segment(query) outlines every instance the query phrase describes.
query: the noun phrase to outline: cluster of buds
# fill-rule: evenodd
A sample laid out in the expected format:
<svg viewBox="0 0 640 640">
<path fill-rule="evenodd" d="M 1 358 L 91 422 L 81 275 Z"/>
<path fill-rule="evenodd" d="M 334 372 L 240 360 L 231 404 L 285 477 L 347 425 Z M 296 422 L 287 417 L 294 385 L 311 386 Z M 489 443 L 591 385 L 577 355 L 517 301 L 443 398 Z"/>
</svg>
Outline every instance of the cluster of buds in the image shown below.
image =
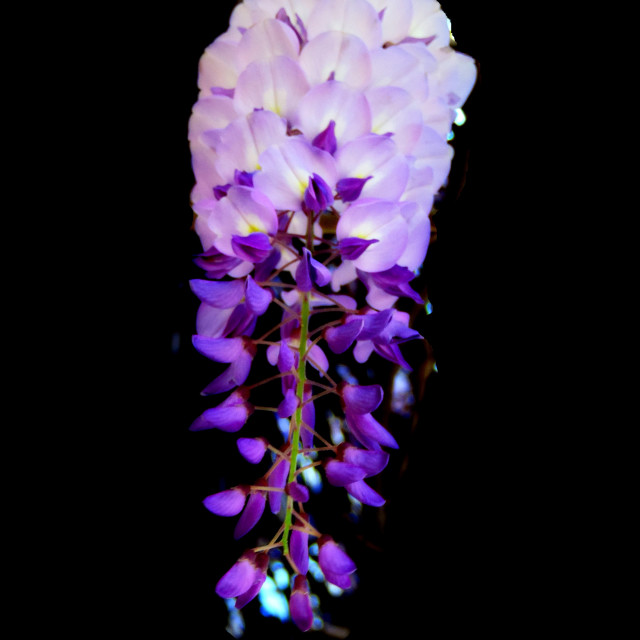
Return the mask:
<svg viewBox="0 0 640 640">
<path fill-rule="evenodd" d="M 277 548 L 288 561 L 293 573 L 289 602 L 292 621 L 302 630 L 311 629 L 313 617 L 307 578 L 310 542 L 318 544 L 318 563 L 326 580 L 342 589 L 350 588 L 356 567 L 341 545 L 317 527 L 307 511 L 310 494 L 301 477 L 303 455 L 333 484 L 364 505 L 380 507 L 385 500 L 367 481 L 385 468 L 397 441 L 373 415 L 384 397 L 381 385 L 336 381 L 329 372 L 334 359 L 350 350 L 358 364 L 378 356 L 409 370 L 400 345 L 422 337 L 409 326 L 409 315 L 394 307 L 400 298 L 423 302 L 410 284 L 425 259 L 430 237 L 430 215 L 435 197 L 445 185 L 454 151 L 448 141 L 456 115 L 476 81 L 475 62 L 454 49 L 448 19 L 436 0 L 245 0 L 234 7 L 228 29 L 207 47 L 200 61 L 198 83 L 200 92 L 188 125 L 195 185 L 190 196 L 202 252 L 195 258 L 204 275 L 190 284 L 200 302 L 193 344 L 198 353 L 227 366 L 201 393 L 225 397 L 195 420 L 190 428 L 239 432 L 259 408 L 252 404 L 252 390 L 264 383 L 279 387 L 277 405 L 271 409 L 290 425 L 282 443 L 267 433 L 259 437 L 238 437 L 237 448 L 246 461 L 257 465 L 268 455 L 272 463 L 266 472 L 250 484 L 232 487 L 205 498 L 204 506 L 219 516 L 238 517 L 233 536 L 238 540 L 251 531 L 267 510 L 279 517 L 280 526 L 269 544 L 248 549 L 216 584 L 222 598 L 235 598 L 238 609 L 253 599 L 265 583 L 269 553 Z M 344 441 L 332 443 L 315 424 L 318 399 L 328 394 L 338 395 L 343 411 Z M 278 323 L 254 337 L 258 321 L 278 306 Z M 256 358 L 273 369 L 262 381 L 249 380 Z"/>
</svg>

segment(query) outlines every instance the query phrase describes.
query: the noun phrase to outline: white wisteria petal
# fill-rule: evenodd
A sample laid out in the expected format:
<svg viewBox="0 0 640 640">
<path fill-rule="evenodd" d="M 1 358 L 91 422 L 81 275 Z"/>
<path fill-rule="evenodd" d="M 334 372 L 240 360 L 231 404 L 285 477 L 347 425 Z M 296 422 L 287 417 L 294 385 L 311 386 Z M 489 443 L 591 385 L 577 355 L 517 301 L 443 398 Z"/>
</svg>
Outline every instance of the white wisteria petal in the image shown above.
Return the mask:
<svg viewBox="0 0 640 640">
<path fill-rule="evenodd" d="M 335 80 L 343 82 L 353 87 L 361 89 L 369 85 L 372 72 L 371 56 L 365 43 L 359 38 L 353 35 L 338 31 L 327 31 L 315 37 L 305 45 L 300 54 L 299 63 L 311 85 L 321 84 L 331 77 Z"/>
<path fill-rule="evenodd" d="M 375 8 L 378 13 L 382 12 L 382 33 L 384 42 L 397 43 L 407 37 L 411 24 L 413 13 L 413 4 L 412 0 L 369 0 L 370 4 Z"/>
<path fill-rule="evenodd" d="M 408 240 L 408 225 L 401 213 L 399 203 L 377 199 L 359 200 L 346 209 L 341 215 L 336 228 L 336 237 L 339 241 L 351 237 L 378 241 L 371 245 L 353 262 L 356 267 L 364 271 L 375 272 L 384 271 L 393 267 L 406 248 Z"/>
<path fill-rule="evenodd" d="M 289 119 L 297 107 L 300 100 L 309 89 L 309 85 L 305 75 L 298 63 L 285 56 L 278 56 L 267 61 L 254 61 L 240 74 L 234 94 L 234 101 L 238 110 L 242 113 L 247 113 L 260 108 L 269 110 Z"/>
<path fill-rule="evenodd" d="M 222 130 L 203 133 L 203 140 L 214 142 L 217 153 L 216 167 L 223 180 L 220 184 L 228 183 L 233 181 L 235 170 L 251 172 L 259 169 L 259 155 L 270 146 L 284 142 L 287 138 L 287 126 L 285 120 L 271 111 L 257 110 L 235 120 Z"/>
<path fill-rule="evenodd" d="M 340 31 L 354 35 L 362 39 L 370 50 L 383 44 L 382 29 L 377 12 L 371 4 L 365 0 L 319 0 L 310 15 L 307 27 L 309 40 L 326 31 Z"/>
<path fill-rule="evenodd" d="M 312 140 L 320 133 L 325 130 L 331 121 L 335 121 L 335 135 L 338 145 L 343 144 L 360 136 L 370 133 L 372 124 L 372 120 L 370 104 L 364 94 L 343 82 L 329 81 L 314 87 L 302 97 L 293 121 L 297 128 L 301 130 L 308 139 Z"/>
<path fill-rule="evenodd" d="M 266 61 L 281 55 L 297 60 L 300 48 L 298 37 L 294 31 L 282 21 L 273 18 L 261 21 L 249 28 L 243 35 L 239 43 L 237 57 L 239 67 L 243 69 L 256 59 Z"/>
<path fill-rule="evenodd" d="M 217 39 L 205 49 L 199 61 L 198 76 L 198 86 L 203 96 L 211 95 L 211 89 L 215 87 L 226 89 L 233 89 L 237 83 L 240 70 L 237 66 L 236 61 L 238 53 L 238 45 L 232 42 Z"/>
<path fill-rule="evenodd" d="M 402 153 L 410 154 L 419 139 L 423 124 L 423 116 L 418 102 L 414 100 L 410 93 L 398 87 L 389 86 L 374 88 L 366 92 L 366 97 L 371 109 L 372 119 L 372 132 L 382 135 L 392 134 L 394 141 Z"/>
</svg>

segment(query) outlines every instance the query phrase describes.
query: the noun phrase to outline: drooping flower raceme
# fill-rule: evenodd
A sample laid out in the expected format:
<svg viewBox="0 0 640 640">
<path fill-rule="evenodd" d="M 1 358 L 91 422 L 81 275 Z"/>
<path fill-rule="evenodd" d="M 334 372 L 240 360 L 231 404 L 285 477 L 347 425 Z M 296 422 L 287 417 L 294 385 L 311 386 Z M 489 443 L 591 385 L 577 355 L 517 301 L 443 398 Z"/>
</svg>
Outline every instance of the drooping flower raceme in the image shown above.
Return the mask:
<svg viewBox="0 0 640 640">
<path fill-rule="evenodd" d="M 201 355 L 226 366 L 201 393 L 222 398 L 193 422 L 191 430 L 216 429 L 239 434 L 256 411 L 250 392 L 263 382 L 250 380 L 255 359 L 273 370 L 264 382 L 275 386 L 279 398 L 272 410 L 290 425 L 283 443 L 279 431 L 237 439 L 238 452 L 254 466 L 270 456 L 271 468 L 250 484 L 232 487 L 204 499 L 204 506 L 218 516 L 238 518 L 233 536 L 243 538 L 268 513 L 281 521 L 270 545 L 248 549 L 218 582 L 217 593 L 242 607 L 258 594 L 266 577 L 269 553 L 282 552 L 293 572 L 290 596 L 291 618 L 302 631 L 312 627 L 313 615 L 308 581 L 309 545 L 317 542 L 319 566 L 326 580 L 341 588 L 350 589 L 356 567 L 344 548 L 307 513 L 312 503 L 299 466 L 304 458 L 324 473 L 328 482 L 363 504 L 378 507 L 386 501 L 366 481 L 383 470 L 397 441 L 375 415 L 385 393 L 379 384 L 336 383 L 329 372 L 333 362 L 349 353 L 358 363 L 379 356 L 408 369 L 400 346 L 421 336 L 409 326 L 409 315 L 394 307 L 400 298 L 423 302 L 410 283 L 427 255 L 433 199 L 445 187 L 454 151 L 448 141 L 456 114 L 470 93 L 477 75 L 474 60 L 454 49 L 447 18 L 436 0 L 244 0 L 233 9 L 228 30 L 214 40 L 201 57 L 198 80 L 199 94 L 188 125 L 195 185 L 190 195 L 202 251 L 196 260 L 204 275 L 190 284 L 200 302 L 192 344 Z M 339 397 L 343 411 L 344 442 L 330 442 L 316 423 L 316 404 L 329 392 Z M 271 332 L 255 337 L 258 320 L 276 306 L 282 312 Z M 357 282 L 364 284 L 365 300 L 356 299 Z M 331 317 L 323 326 L 316 320 Z"/>
</svg>

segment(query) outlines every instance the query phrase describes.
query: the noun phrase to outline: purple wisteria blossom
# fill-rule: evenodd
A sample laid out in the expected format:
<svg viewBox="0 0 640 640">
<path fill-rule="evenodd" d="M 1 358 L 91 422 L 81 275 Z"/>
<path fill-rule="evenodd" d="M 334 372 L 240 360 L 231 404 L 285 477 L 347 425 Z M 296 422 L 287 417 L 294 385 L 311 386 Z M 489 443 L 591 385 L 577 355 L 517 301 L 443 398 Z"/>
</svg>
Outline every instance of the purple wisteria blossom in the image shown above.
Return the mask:
<svg viewBox="0 0 640 640">
<path fill-rule="evenodd" d="M 344 590 L 356 588 L 356 565 L 341 544 L 312 515 L 315 500 L 347 492 L 351 500 L 375 509 L 386 503 L 369 480 L 382 472 L 402 442 L 385 421 L 382 384 L 340 376 L 339 362 L 365 363 L 379 358 L 410 372 L 403 350 L 405 343 L 423 339 L 398 304 L 423 306 L 427 299 L 415 284 L 429 247 L 433 205 L 446 183 L 454 154 L 449 141 L 453 125 L 476 80 L 475 60 L 455 49 L 446 16 L 436 0 L 243 0 L 234 7 L 228 26 L 203 52 L 198 69 L 198 96 L 187 128 L 195 182 L 191 194 L 195 231 L 203 248 L 193 260 L 203 273 L 188 284 L 199 302 L 192 341 L 195 351 L 215 363 L 217 374 L 200 392 L 215 402 L 191 422 L 190 431 L 210 430 L 234 435 L 238 466 L 255 474 L 249 483 L 227 487 L 203 499 L 204 508 L 218 516 L 236 519 L 233 538 L 243 540 L 259 524 L 274 523 L 274 539 L 246 550 L 217 583 L 215 592 L 241 609 L 259 594 L 275 556 L 287 561 L 291 573 L 289 600 L 291 619 L 302 632 L 322 623 L 313 595 L 310 547 L 317 543 L 318 564 L 325 581 Z M 327 426 L 324 399 L 331 396 L 341 408 L 339 435 Z M 306 476 L 311 471 L 327 481 L 321 492 Z"/>
</svg>

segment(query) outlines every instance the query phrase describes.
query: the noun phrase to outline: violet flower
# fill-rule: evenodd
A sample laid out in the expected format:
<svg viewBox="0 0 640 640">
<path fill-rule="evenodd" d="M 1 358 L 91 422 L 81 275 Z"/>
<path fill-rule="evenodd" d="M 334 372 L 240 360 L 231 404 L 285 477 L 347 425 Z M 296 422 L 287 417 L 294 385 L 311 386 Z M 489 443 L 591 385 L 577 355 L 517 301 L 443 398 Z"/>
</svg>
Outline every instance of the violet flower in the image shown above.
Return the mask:
<svg viewBox="0 0 640 640">
<path fill-rule="evenodd" d="M 216 584 L 216 593 L 242 607 L 256 597 L 267 577 L 270 553 L 280 550 L 294 573 L 289 600 L 291 619 L 303 632 L 312 628 L 311 583 L 307 580 L 310 540 L 317 539 L 319 565 L 327 581 L 345 590 L 353 587 L 356 567 L 346 551 L 308 515 L 315 503 L 304 473 L 318 473 L 367 507 L 379 507 L 386 501 L 368 482 L 387 467 L 391 451 L 401 445 L 378 412 L 385 391 L 377 383 L 337 382 L 334 365 L 349 357 L 362 364 L 374 355 L 410 371 L 401 349 L 406 342 L 423 339 L 396 303 L 423 305 L 423 294 L 412 285 L 429 249 L 432 206 L 447 182 L 453 156 L 451 129 L 477 78 L 474 60 L 453 47 L 447 18 L 436 0 L 282 0 L 243 0 L 232 10 L 228 28 L 203 51 L 198 70 L 198 96 L 187 127 L 195 182 L 191 194 L 195 230 L 203 249 L 193 260 L 203 273 L 188 283 L 199 302 L 192 341 L 195 351 L 224 368 L 200 393 L 226 397 L 191 422 L 190 430 L 240 431 L 247 423 L 265 430 L 235 440 L 239 454 L 259 472 L 254 480 L 205 497 L 203 506 L 216 516 L 237 517 L 234 538 L 245 538 L 263 517 L 272 519 L 277 530 L 271 543 L 248 549 Z M 344 441 L 333 445 L 326 434 L 324 397 L 338 396 L 344 416 Z M 249 394 L 260 385 L 269 385 L 269 407 L 249 404 Z M 261 377 L 263 364 L 273 367 Z"/>
</svg>

